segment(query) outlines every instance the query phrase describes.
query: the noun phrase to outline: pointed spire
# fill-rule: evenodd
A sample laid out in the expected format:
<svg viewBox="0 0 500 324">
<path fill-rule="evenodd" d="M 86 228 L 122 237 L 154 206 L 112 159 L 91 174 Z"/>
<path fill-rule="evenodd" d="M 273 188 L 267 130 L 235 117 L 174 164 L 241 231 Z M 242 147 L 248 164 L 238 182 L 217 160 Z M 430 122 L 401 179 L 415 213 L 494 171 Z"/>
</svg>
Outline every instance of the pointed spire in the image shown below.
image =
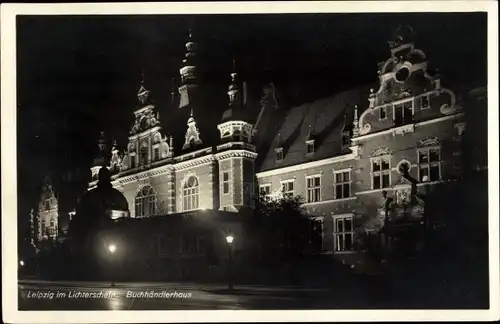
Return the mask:
<svg viewBox="0 0 500 324">
<path fill-rule="evenodd" d="M 143 105 L 147 104 L 148 100 L 150 96 L 150 91 L 146 89 L 145 84 L 144 86 L 145 81 L 144 74 L 144 69 L 141 69 L 141 84 L 139 90 L 137 94 L 138 99 L 140 104 Z"/>
<path fill-rule="evenodd" d="M 310 124 L 308 127 L 308 134 L 305 140 L 307 143 L 307 141 L 311 141 L 315 139 L 314 138 L 312 131 L 312 127 Z"/>
<path fill-rule="evenodd" d="M 191 108 L 190 116 L 187 122 L 188 129 L 187 129 L 185 137 L 185 142 L 182 149 L 184 150 L 188 148 L 190 148 L 196 145 L 202 144 L 202 142 L 199 136 L 199 131 L 196 125 L 196 122 L 193 115 L 193 109 Z"/>
<path fill-rule="evenodd" d="M 187 42 L 185 45 L 186 50 L 185 57 L 183 60 L 183 66 L 180 70 L 181 78 L 183 84 L 192 82 L 196 80 L 196 66 L 197 46 L 196 42 L 194 42 L 193 38 L 193 34 L 191 29 L 189 29 L 189 37 Z"/>
<path fill-rule="evenodd" d="M 358 111 L 358 106 L 356 105 L 354 105 L 354 110 L 353 127 L 353 137 L 355 137 L 359 136 L 359 128 Z"/>
</svg>

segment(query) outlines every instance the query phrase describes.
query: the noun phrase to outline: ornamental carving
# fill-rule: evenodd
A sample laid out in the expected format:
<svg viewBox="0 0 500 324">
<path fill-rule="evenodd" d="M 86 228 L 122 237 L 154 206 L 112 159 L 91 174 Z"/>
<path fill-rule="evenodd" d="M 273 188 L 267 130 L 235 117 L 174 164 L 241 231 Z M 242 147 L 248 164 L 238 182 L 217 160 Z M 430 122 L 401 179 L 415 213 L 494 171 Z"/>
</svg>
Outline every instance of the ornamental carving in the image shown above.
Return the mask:
<svg viewBox="0 0 500 324">
<path fill-rule="evenodd" d="M 371 125 L 369 123 L 365 123 L 360 129 L 360 135 L 363 135 L 369 133 L 371 129 Z"/>
</svg>

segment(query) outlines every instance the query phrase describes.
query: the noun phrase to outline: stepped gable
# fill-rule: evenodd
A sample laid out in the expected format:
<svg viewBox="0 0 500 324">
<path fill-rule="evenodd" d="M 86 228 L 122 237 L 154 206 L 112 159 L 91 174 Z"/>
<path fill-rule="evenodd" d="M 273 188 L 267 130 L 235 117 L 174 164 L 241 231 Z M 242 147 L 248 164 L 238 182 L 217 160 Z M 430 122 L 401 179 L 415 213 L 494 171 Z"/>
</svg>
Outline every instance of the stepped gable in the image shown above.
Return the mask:
<svg viewBox="0 0 500 324">
<path fill-rule="evenodd" d="M 258 152 L 266 155 L 259 170 L 264 171 L 332 157 L 342 154 L 341 137 L 342 129 L 344 128 L 346 112 L 352 112 L 354 104 L 358 105 L 358 115 L 368 107 L 368 101 L 369 89 L 374 87 L 374 83 L 337 93 L 328 97 L 324 98 L 289 109 L 279 130 L 267 152 Z M 306 140 L 311 130 L 314 135 L 315 141 L 315 152 L 311 155 L 306 152 Z M 275 150 L 279 147 L 283 147 L 283 160 L 277 164 Z"/>
</svg>

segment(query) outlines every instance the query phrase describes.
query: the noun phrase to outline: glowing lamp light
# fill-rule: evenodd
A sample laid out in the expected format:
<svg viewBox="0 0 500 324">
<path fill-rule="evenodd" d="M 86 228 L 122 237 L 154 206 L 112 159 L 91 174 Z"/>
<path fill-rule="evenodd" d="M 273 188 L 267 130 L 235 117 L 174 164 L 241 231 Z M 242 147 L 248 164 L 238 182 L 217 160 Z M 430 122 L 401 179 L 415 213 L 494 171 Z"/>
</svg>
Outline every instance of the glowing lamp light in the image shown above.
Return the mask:
<svg viewBox="0 0 500 324">
<path fill-rule="evenodd" d="M 114 253 L 115 252 L 117 248 L 115 244 L 110 244 L 108 247 L 108 251 L 111 253 Z"/>
<path fill-rule="evenodd" d="M 22 260 L 19 262 L 20 266 L 24 266 L 25 264 L 23 260 Z"/>
<path fill-rule="evenodd" d="M 232 244 L 234 240 L 234 236 L 230 235 L 228 235 L 227 237 L 226 235 L 226 240 L 229 245 L 230 245 Z"/>
</svg>

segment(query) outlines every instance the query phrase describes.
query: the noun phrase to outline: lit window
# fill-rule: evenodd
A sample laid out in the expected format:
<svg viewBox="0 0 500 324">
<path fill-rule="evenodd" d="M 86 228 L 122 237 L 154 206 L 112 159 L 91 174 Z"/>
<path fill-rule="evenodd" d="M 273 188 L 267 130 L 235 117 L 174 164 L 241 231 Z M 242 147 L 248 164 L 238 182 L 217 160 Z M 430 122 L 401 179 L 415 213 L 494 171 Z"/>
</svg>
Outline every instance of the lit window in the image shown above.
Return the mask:
<svg viewBox="0 0 500 324">
<path fill-rule="evenodd" d="M 422 96 L 421 97 L 421 108 L 422 110 L 430 108 L 430 99 L 429 95 L 424 95 Z"/>
<path fill-rule="evenodd" d="M 136 217 L 140 217 L 151 216 L 155 214 L 156 210 L 156 194 L 154 190 L 151 186 L 144 186 L 137 194 L 135 200 L 135 213 Z"/>
<path fill-rule="evenodd" d="M 379 119 L 382 120 L 386 118 L 387 116 L 387 108 L 385 105 L 384 107 L 380 107 L 379 110 Z"/>
<path fill-rule="evenodd" d="M 317 175 L 318 176 L 313 176 L 306 178 L 307 184 L 307 201 L 308 203 L 321 201 L 321 176 Z"/>
<path fill-rule="evenodd" d="M 223 172 L 222 174 L 222 178 L 223 194 L 228 194 L 229 192 L 229 172 Z"/>
<path fill-rule="evenodd" d="M 404 125 L 412 122 L 413 120 L 413 100 L 409 100 L 402 103 L 396 104 L 394 106 L 394 123 L 397 127 L 398 126 Z"/>
<path fill-rule="evenodd" d="M 294 194 L 294 180 L 286 180 L 281 183 L 282 187 L 282 191 L 284 195 L 291 196 L 295 195 Z"/>
<path fill-rule="evenodd" d="M 347 171 L 340 171 L 334 172 L 334 195 L 335 199 L 339 199 L 346 198 L 350 197 L 351 193 L 351 181 L 350 172 L 349 170 Z"/>
<path fill-rule="evenodd" d="M 183 195 L 184 211 L 194 210 L 199 208 L 199 184 L 198 179 L 194 176 L 190 176 L 185 183 L 183 189 Z"/>
<path fill-rule="evenodd" d="M 267 185 L 263 185 L 259 186 L 260 192 L 260 193 L 265 195 L 269 195 L 271 191 L 271 185 L 269 184 L 265 184 Z"/>
<path fill-rule="evenodd" d="M 380 157 L 376 157 L 371 159 L 372 189 L 376 189 L 387 188 L 390 186 L 390 156 L 384 156 Z"/>
<path fill-rule="evenodd" d="M 334 217 L 334 238 L 335 252 L 353 251 L 354 239 L 353 216 L 341 216 L 339 217 Z"/>
<path fill-rule="evenodd" d="M 440 147 L 433 147 L 431 148 L 422 148 L 418 150 L 419 177 L 421 182 L 433 181 L 437 181 L 441 180 L 441 164 Z"/>
<path fill-rule="evenodd" d="M 315 150 L 314 145 L 314 141 L 308 141 L 307 143 L 306 141 L 306 146 L 307 154 L 313 154 Z"/>
</svg>

